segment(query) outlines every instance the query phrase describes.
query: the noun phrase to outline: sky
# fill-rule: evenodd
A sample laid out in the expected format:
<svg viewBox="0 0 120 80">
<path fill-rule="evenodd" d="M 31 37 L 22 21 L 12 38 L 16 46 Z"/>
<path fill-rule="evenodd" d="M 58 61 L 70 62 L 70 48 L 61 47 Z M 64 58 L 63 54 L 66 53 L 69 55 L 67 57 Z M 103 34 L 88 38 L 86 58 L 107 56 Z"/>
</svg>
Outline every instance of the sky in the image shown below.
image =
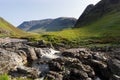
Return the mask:
<svg viewBox="0 0 120 80">
<path fill-rule="evenodd" d="M 20 25 L 23 21 L 38 20 L 50 18 L 51 18 L 55 19 L 53 18 L 64 17 L 72 17 L 79 18 L 82 13 L 87 6 L 87 5 L 91 4 L 95 4 L 99 1 L 101 0 L 0 0 L 0 17 L 4 18 L 6 20 L 12 24 L 16 26 Z"/>
</svg>

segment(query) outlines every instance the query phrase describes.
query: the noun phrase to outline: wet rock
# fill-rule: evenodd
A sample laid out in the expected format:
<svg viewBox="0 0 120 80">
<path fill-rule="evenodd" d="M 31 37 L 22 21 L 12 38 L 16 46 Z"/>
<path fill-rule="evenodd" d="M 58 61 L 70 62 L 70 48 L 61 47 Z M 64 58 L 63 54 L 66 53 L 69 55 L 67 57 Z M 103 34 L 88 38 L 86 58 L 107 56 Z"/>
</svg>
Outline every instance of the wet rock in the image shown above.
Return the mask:
<svg viewBox="0 0 120 80">
<path fill-rule="evenodd" d="M 48 63 L 49 65 L 50 70 L 59 72 L 60 71 L 64 70 L 63 69 L 62 67 L 63 67 L 60 63 L 52 61 Z"/>
<path fill-rule="evenodd" d="M 84 79 L 83 80 L 88 78 L 88 74 L 85 72 L 81 70 L 76 69 L 72 69 L 70 72 L 70 80 L 77 80 L 82 79 L 80 80 Z"/>
<path fill-rule="evenodd" d="M 38 70 L 34 68 L 22 66 L 18 66 L 16 69 L 17 70 L 10 71 L 9 74 L 14 77 L 25 77 L 34 78 L 34 79 L 39 77 L 41 72 Z"/>
<path fill-rule="evenodd" d="M 48 80 L 63 80 L 63 76 L 62 75 L 58 73 L 53 71 L 49 71 L 49 72 L 46 77 Z"/>
<path fill-rule="evenodd" d="M 91 60 L 92 64 L 95 64 L 102 68 L 107 68 L 107 64 L 104 62 L 96 60 L 92 59 L 94 60 Z"/>
<path fill-rule="evenodd" d="M 63 51 L 62 56 L 66 57 L 70 57 L 74 58 L 75 56 L 75 54 L 71 52 L 64 52 Z"/>
<path fill-rule="evenodd" d="M 109 79 L 112 80 L 120 80 L 120 76 L 116 75 L 111 75 L 113 76 Z"/>
<path fill-rule="evenodd" d="M 116 75 L 120 76 L 120 60 L 116 59 L 111 59 L 108 61 L 108 65 L 112 73 L 116 74 Z"/>
<path fill-rule="evenodd" d="M 34 68 L 40 71 L 41 71 L 40 77 L 44 77 L 49 71 L 50 69 L 49 68 L 49 64 L 48 66 L 47 62 L 39 60 L 35 60 L 37 61 L 33 61 L 32 66 Z"/>
</svg>

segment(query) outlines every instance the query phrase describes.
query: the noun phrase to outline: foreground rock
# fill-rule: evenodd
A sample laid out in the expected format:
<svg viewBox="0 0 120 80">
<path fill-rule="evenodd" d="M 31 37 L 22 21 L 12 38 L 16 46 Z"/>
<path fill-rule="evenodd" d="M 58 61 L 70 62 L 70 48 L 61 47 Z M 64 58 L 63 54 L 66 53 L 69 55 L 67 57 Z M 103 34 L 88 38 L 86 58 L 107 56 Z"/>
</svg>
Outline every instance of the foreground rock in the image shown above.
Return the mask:
<svg viewBox="0 0 120 80">
<path fill-rule="evenodd" d="M 10 76 L 11 74 L 11 77 L 20 77 L 36 79 L 41 80 L 39 79 L 44 78 L 50 80 L 99 80 L 99 78 L 102 80 L 120 80 L 120 53 L 120 48 L 113 49 L 111 48 L 106 47 L 102 48 L 98 48 L 90 49 L 86 48 L 68 49 L 60 53 L 60 51 L 57 51 L 51 48 L 46 47 L 42 48 L 41 49 L 40 44 L 38 45 L 30 45 L 26 42 L 10 42 L 1 46 L 0 47 L 0 74 L 9 73 Z"/>
<path fill-rule="evenodd" d="M 9 73 L 11 76 L 16 77 L 24 77 L 33 78 L 34 79 L 39 77 L 41 72 L 37 69 L 35 68 L 28 67 L 22 66 L 18 66 L 15 71 L 14 69 L 12 72 L 12 69 Z"/>
<path fill-rule="evenodd" d="M 6 73 L 10 70 L 16 68 L 16 66 L 20 66 L 23 65 L 23 61 L 22 57 L 20 57 L 17 53 L 9 51 L 7 51 L 3 49 L 0 48 L 0 74 L 2 74 Z"/>
</svg>

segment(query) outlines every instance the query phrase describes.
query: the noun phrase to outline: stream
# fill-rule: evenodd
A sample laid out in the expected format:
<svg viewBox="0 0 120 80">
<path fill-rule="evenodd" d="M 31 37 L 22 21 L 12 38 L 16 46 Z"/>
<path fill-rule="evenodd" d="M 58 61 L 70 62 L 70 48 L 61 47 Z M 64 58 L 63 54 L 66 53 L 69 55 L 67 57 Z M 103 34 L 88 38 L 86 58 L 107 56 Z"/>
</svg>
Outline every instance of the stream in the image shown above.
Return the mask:
<svg viewBox="0 0 120 80">
<path fill-rule="evenodd" d="M 41 70 L 42 74 L 43 73 L 41 78 L 38 79 L 40 80 L 44 80 L 44 78 L 46 74 L 47 73 L 48 73 L 50 69 L 49 70 L 49 65 L 47 64 L 39 64 L 36 62 L 43 61 L 47 61 L 58 58 L 62 58 L 61 53 L 60 51 L 55 50 L 51 48 L 44 48 L 46 49 L 41 49 L 41 51 L 40 51 L 42 55 L 41 57 L 42 58 L 37 61 L 34 61 L 32 65 L 32 67 L 36 68 L 37 69 Z M 75 52 L 79 52 L 81 50 L 85 51 L 85 49 L 83 48 L 75 48 L 71 49 L 68 49 L 64 51 Z M 97 76 L 95 80 L 102 80 L 98 77 Z"/>
<path fill-rule="evenodd" d="M 21 50 L 23 48 L 23 52 L 26 48 L 26 50 L 30 47 L 32 47 L 30 48 L 34 50 L 30 50 L 30 51 L 28 49 L 28 52 L 25 52 L 29 54 L 29 52 L 31 51 L 31 53 L 35 53 L 36 54 L 31 54 L 32 57 L 34 58 L 35 55 L 39 55 L 39 57 L 35 60 L 33 60 L 30 66 L 30 67 L 34 68 L 39 71 L 40 71 L 40 78 L 36 80 L 44 80 L 44 76 L 45 78 L 46 76 L 50 71 L 57 72 L 55 73 L 56 75 L 60 73 L 59 72 L 58 70 L 64 67 L 65 68 L 66 68 L 64 64 L 68 63 L 67 65 L 71 65 L 72 66 L 72 62 L 74 64 L 74 62 L 73 61 L 77 59 L 77 57 L 73 58 L 74 57 L 74 53 L 79 53 L 79 51 L 81 51 L 85 53 L 86 53 L 86 48 L 75 48 L 67 49 L 63 51 L 58 51 L 51 48 L 43 48 L 35 47 L 31 46 L 28 45 L 24 46 L 24 49 L 23 46 L 21 46 Z M 8 47 L 7 43 L 12 43 L 12 42 L 16 43 L 14 44 L 16 48 L 16 45 L 15 45 L 18 41 L 18 43 L 21 42 L 21 44 L 24 44 L 24 41 L 26 44 L 27 40 L 22 39 L 8 38 L 3 39 L 5 38 L 0 38 L 0 42 L 2 45 L 6 45 L 6 47 Z M 86 64 L 82 63 L 84 64 L 80 63 L 82 61 L 78 62 L 77 63 L 79 67 L 80 67 L 79 64 L 82 66 Z M 64 52 L 69 52 L 73 53 L 71 54 L 66 53 L 68 54 L 66 55 L 61 54 Z M 102 80 L 98 77 L 95 77 L 97 78 L 93 80 Z M 59 62 L 59 58 L 60 60 L 64 59 L 63 60 L 65 59 L 65 61 Z M 38 50 L 38 53 L 35 52 L 35 48 Z M 75 65 L 73 65 L 76 66 L 76 67 L 75 67 L 69 67 L 72 68 L 77 69 L 75 68 L 77 67 L 76 65 L 75 63 Z M 79 70 L 80 69 L 78 68 L 77 68 L 79 72 L 80 71 L 81 71 L 83 70 Z M 62 73 L 64 73 L 64 70 L 62 70 Z M 51 70 L 54 68 L 56 70 Z M 61 63 L 63 63 L 63 67 L 62 65 Z M 11 50 L 12 50 L 12 49 L 10 46 Z M 71 56 L 72 54 L 73 56 L 73 57 Z M 80 57 L 80 56 L 81 55 L 77 56 Z M 19 44 L 18 46 L 20 47 Z M 57 59 L 58 61 L 55 60 Z M 52 69 L 50 68 L 53 67 Z M 74 75 L 75 76 L 78 74 Z M 70 61 L 71 63 L 69 63 Z"/>
</svg>

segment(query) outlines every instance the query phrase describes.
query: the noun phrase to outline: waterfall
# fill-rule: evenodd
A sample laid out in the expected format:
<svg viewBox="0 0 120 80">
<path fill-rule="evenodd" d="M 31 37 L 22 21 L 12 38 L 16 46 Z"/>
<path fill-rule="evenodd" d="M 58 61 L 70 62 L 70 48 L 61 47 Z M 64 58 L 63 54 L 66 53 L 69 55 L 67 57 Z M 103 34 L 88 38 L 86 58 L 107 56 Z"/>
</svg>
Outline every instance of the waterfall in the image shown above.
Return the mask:
<svg viewBox="0 0 120 80">
<path fill-rule="evenodd" d="M 41 58 L 33 62 L 32 67 L 33 67 L 41 71 L 42 75 L 41 74 L 41 78 L 35 80 L 44 80 L 45 75 L 49 72 L 49 65 L 45 63 L 41 63 L 41 62 L 48 61 L 53 59 L 60 58 L 62 57 L 60 53 L 60 51 L 55 50 L 51 48 L 41 48 L 43 49 L 39 48 L 40 53 L 41 57 Z"/>
<path fill-rule="evenodd" d="M 40 50 L 42 57 L 41 55 L 41 60 L 49 60 L 57 58 L 58 58 L 62 57 L 60 55 L 60 51 L 57 51 L 51 48 L 44 48 L 46 49 L 41 49 L 41 52 Z"/>
</svg>

